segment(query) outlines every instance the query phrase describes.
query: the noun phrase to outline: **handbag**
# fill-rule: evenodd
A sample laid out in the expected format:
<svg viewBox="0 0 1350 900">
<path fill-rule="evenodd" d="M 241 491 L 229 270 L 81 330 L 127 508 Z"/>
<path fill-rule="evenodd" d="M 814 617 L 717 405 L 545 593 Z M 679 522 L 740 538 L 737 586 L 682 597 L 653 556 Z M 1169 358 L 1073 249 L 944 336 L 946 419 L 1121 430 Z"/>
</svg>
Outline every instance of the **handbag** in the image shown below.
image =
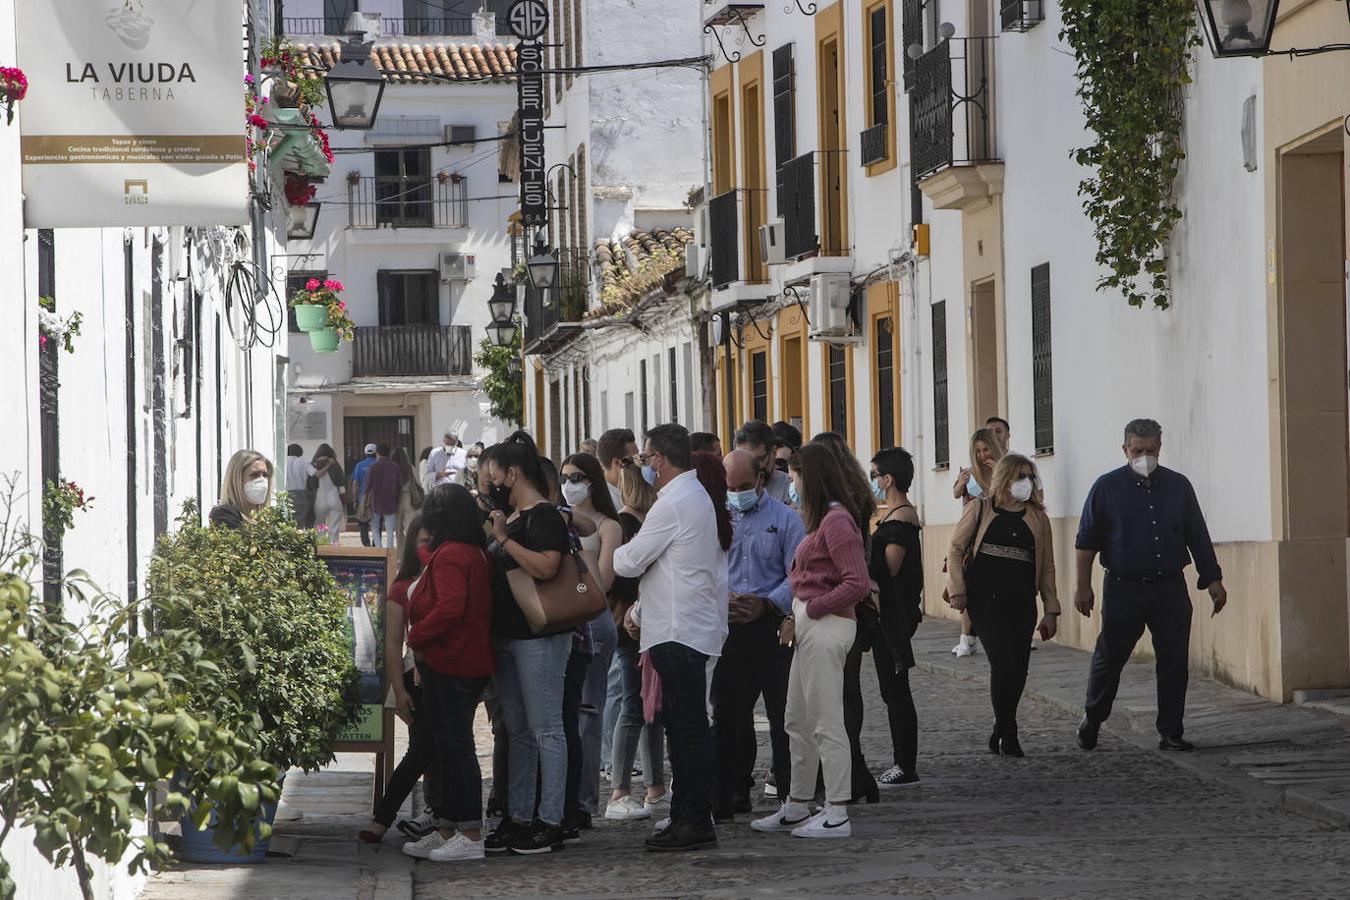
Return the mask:
<svg viewBox="0 0 1350 900">
<path fill-rule="evenodd" d="M 963 579 L 968 588 L 970 581 L 970 568 L 973 557 L 972 548 L 967 546 L 962 559 Z M 975 502 L 979 503 L 979 510 L 977 517 L 976 534 L 979 529 L 979 523 L 983 517 L 984 498 L 978 498 Z M 950 597 L 948 587 L 944 584 L 942 595 L 942 600 L 950 605 Z M 948 572 L 948 561 L 944 559 L 943 572 Z"/>
<path fill-rule="evenodd" d="M 532 633 L 542 635 L 566 632 L 582 624 L 607 608 L 607 597 L 600 588 L 583 557 L 570 551 L 562 556 L 558 570 L 554 577 L 546 581 L 537 581 L 518 567 L 507 571 L 507 579 L 516 603 L 520 608 Z"/>
</svg>

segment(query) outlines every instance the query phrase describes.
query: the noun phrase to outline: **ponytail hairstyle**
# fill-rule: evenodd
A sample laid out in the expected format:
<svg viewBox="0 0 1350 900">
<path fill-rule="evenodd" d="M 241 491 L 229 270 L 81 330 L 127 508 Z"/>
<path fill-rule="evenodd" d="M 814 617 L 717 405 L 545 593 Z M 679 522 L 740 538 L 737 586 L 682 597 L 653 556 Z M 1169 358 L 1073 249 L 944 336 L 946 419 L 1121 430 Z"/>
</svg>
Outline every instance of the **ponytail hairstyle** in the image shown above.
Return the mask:
<svg viewBox="0 0 1350 900">
<path fill-rule="evenodd" d="M 537 447 L 529 433 L 523 430 L 518 430 L 496 445 L 492 457 L 492 462 L 495 467 L 502 470 L 513 468 L 533 485 L 540 495 L 546 497 L 550 496 L 550 485 L 541 463 Z"/>
</svg>

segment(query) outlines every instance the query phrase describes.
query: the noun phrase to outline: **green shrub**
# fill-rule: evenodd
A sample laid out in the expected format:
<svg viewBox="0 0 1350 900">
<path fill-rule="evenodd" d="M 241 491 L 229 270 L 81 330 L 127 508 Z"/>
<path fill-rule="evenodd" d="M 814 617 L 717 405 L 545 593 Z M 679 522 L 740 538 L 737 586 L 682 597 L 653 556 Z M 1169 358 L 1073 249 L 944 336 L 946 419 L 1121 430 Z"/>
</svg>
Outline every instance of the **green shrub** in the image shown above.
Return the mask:
<svg viewBox="0 0 1350 900">
<path fill-rule="evenodd" d="M 284 771 L 294 765 L 311 772 L 333 759 L 334 736 L 357 719 L 360 709 L 357 674 L 345 635 L 347 599 L 315 552 L 315 533 L 297 529 L 279 508 L 264 509 L 238 529 L 200 527 L 196 509 L 188 505 L 176 533 L 160 538 L 150 566 L 148 628 L 156 632 L 183 631 L 196 637 L 206 651 L 185 686 L 191 710 L 226 724 L 255 743 L 261 757 Z"/>
</svg>

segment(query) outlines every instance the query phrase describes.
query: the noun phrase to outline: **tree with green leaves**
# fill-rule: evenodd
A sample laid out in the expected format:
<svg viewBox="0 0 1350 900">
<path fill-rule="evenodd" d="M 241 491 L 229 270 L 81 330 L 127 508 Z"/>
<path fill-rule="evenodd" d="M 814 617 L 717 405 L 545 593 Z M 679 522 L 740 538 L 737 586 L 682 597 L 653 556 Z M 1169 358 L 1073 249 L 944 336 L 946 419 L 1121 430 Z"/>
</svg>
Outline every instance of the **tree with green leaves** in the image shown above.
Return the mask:
<svg viewBox="0 0 1350 900">
<path fill-rule="evenodd" d="M 523 401 L 520 368 L 512 375 L 511 360 L 519 362 L 521 353 L 520 334 L 518 328 L 510 346 L 498 347 L 490 338 L 483 338 L 474 362 L 488 370 L 482 381 L 482 388 L 489 398 L 491 415 L 505 422 L 516 425 L 523 423 Z"/>
</svg>

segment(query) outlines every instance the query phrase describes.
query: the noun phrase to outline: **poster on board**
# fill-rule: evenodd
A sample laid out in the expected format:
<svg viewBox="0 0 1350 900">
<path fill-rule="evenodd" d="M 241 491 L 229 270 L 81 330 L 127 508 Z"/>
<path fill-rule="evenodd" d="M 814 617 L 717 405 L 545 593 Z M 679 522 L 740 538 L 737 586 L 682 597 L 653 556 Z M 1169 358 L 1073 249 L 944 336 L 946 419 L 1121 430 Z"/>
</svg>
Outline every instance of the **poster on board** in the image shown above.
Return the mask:
<svg viewBox="0 0 1350 900">
<path fill-rule="evenodd" d="M 243 8 L 240 3 L 215 0 L 34 0 L 17 5 L 17 61 L 26 73 L 30 87 L 22 109 L 20 142 L 26 226 L 30 228 L 117 226 L 238 225 L 247 224 L 248 169 L 245 157 L 244 68 L 241 40 Z"/>
<path fill-rule="evenodd" d="M 360 719 L 337 737 L 339 744 L 381 743 L 385 740 L 384 713 L 387 687 L 384 676 L 383 640 L 384 606 L 392 573 L 392 553 L 384 550 L 346 547 L 321 547 L 319 552 L 341 590 L 347 595 L 348 603 L 344 629 L 359 677 L 362 714 Z"/>
</svg>

